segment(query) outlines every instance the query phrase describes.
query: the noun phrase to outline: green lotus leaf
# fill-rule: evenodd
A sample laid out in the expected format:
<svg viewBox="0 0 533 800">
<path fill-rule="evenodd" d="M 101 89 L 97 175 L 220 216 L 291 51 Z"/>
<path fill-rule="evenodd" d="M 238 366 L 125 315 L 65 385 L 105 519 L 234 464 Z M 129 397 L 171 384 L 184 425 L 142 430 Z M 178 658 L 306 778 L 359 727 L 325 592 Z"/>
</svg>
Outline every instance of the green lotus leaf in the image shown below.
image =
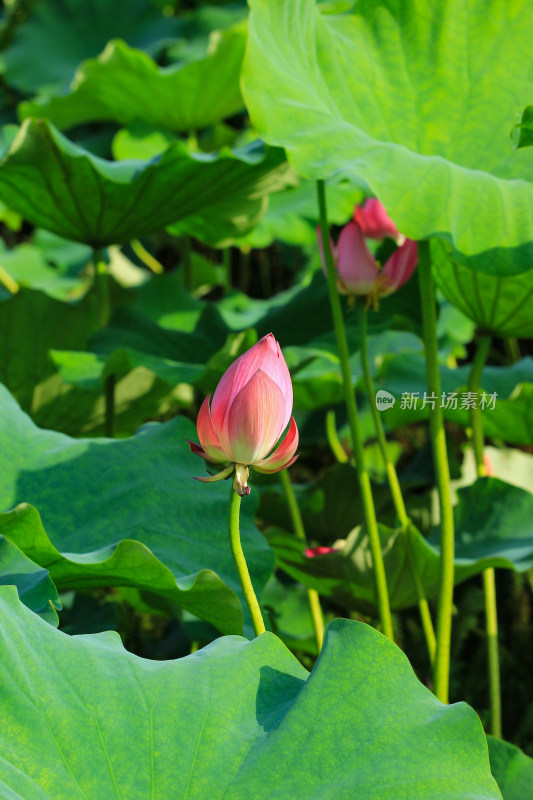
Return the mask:
<svg viewBox="0 0 533 800">
<path fill-rule="evenodd" d="M 475 323 L 480 332 L 506 337 L 533 337 L 533 318 L 530 307 L 533 294 L 533 269 L 514 276 L 488 275 L 464 267 L 451 257 L 450 248 L 443 240 L 436 239 L 432 244 L 433 267 L 436 281 L 446 298 Z"/>
<path fill-rule="evenodd" d="M 239 582 L 228 543 L 227 516 L 230 486 L 224 482 L 206 486 L 192 479 L 206 473 L 202 461 L 188 452 L 187 438 L 197 437 L 192 423 L 180 417 L 167 423 L 148 425 L 130 439 L 72 439 L 60 433 L 38 429 L 20 410 L 7 391 L 0 387 L 0 407 L 2 411 L 1 456 L 3 479 L 0 491 L 0 507 L 4 512 L 20 503 L 30 503 L 40 510 L 24 505 L 2 516 L 0 532 L 35 562 L 50 570 L 50 575 L 60 589 L 93 586 L 131 586 L 159 595 L 170 604 L 177 603 L 225 632 L 241 632 L 243 622 Z M 243 503 L 242 524 L 243 546 L 258 594 L 272 571 L 272 554 L 252 522 L 256 501 L 253 494 L 249 502 Z"/>
<path fill-rule="evenodd" d="M 257 337 L 253 331 L 227 334 L 222 345 L 218 335 L 224 333 L 225 329 L 217 331 L 213 326 L 208 337 L 207 332 L 186 332 L 164 329 L 145 317 L 128 309 L 120 309 L 109 326 L 92 336 L 89 344 L 95 351 L 50 351 L 50 358 L 56 364 L 64 381 L 91 391 L 101 391 L 108 376 L 123 377 L 139 367 L 151 371 L 171 389 L 182 382 L 204 388 L 211 393 L 225 371 L 235 359 L 256 343 Z M 210 315 L 204 308 L 203 319 L 199 319 L 200 330 Z"/>
<path fill-rule="evenodd" d="M 34 563 L 15 545 L 0 534 L 0 586 L 14 585 L 17 590 L 20 600 L 29 608 L 47 622 L 57 627 L 59 622 L 57 612 L 61 607 L 56 587 L 50 578 L 48 571 Z"/>
<path fill-rule="evenodd" d="M 85 62 L 77 71 L 70 93 L 54 97 L 45 97 L 22 103 L 19 108 L 20 118 L 32 117 L 37 118 L 46 117 L 61 131 L 83 123 L 98 121 L 112 121 L 125 126 L 139 120 L 156 129 L 188 133 L 211 125 L 244 108 L 239 86 L 239 73 L 244 53 L 246 34 L 245 23 L 220 33 L 215 33 L 206 57 L 187 64 L 160 68 L 146 53 L 131 48 L 121 40 L 110 42 L 99 57 Z"/>
<path fill-rule="evenodd" d="M 504 800 L 522 800 L 531 794 L 533 787 L 533 760 L 529 757 L 519 748 L 503 740 L 488 736 L 489 755 L 492 773 L 495 778 L 502 793 Z"/>
<path fill-rule="evenodd" d="M 324 506 L 321 513 L 322 535 L 325 541 L 346 540 L 335 552 L 308 558 L 300 541 L 279 527 L 267 529 L 266 536 L 276 555 L 277 562 L 289 575 L 344 607 L 377 615 L 377 603 L 370 547 L 365 527 L 359 527 L 361 515 L 358 499 L 353 496 L 355 473 L 351 467 L 343 465 L 334 469 L 326 485 L 328 491 L 323 500 Z M 456 533 L 455 564 L 455 583 L 460 583 L 490 566 L 525 572 L 533 566 L 533 494 L 494 478 L 486 478 L 458 491 L 458 503 L 454 510 Z M 407 538 L 401 531 L 379 525 L 392 609 L 398 610 L 416 606 L 417 596 L 409 566 Z M 436 598 L 438 589 L 440 562 L 438 533 L 427 540 L 413 526 L 410 534 L 414 559 L 428 599 Z M 317 508 L 313 506 L 313 514 L 319 514 Z"/>
<path fill-rule="evenodd" d="M 264 211 L 267 194 L 286 185 L 288 174 L 283 152 L 279 150 L 265 150 L 261 143 L 253 143 L 236 154 L 224 150 L 219 156 L 191 152 L 184 141 L 175 141 L 160 157 L 147 161 L 109 162 L 93 155 L 69 141 L 47 121 L 28 119 L 22 125 L 18 134 L 0 162 L 0 199 L 30 222 L 68 239 L 97 247 L 127 242 L 179 221 L 180 230 L 212 242 L 247 232 Z"/>
<path fill-rule="evenodd" d="M 530 269 L 533 262 L 533 163 L 529 150 L 513 150 L 509 132 L 515 113 L 531 101 L 533 87 L 528 59 L 510 59 L 508 54 L 526 51 L 533 34 L 533 7 L 525 2 L 510 9 L 506 0 L 476 1 L 467 8 L 458 0 L 433 2 L 392 0 L 362 0 L 339 13 L 324 11 L 312 0 L 251 0 L 248 43 L 243 72 L 243 95 L 254 125 L 265 141 L 285 148 L 292 164 L 305 178 L 325 178 L 337 172 L 363 179 L 382 202 L 399 229 L 413 240 L 438 235 L 453 244 L 455 259 L 470 267 L 495 274 L 512 274 Z"/>
<path fill-rule="evenodd" d="M 2 55 L 2 64 L 6 82 L 23 93 L 31 93 L 42 89 L 48 91 L 60 91 L 67 88 L 80 61 L 97 55 L 110 40 L 118 36 L 126 40 L 129 45 L 143 49 L 153 54 L 157 53 L 166 40 L 173 37 L 177 31 L 177 20 L 162 16 L 148 0 L 114 0 L 111 14 L 108 0 L 93 0 L 88 4 L 82 0 L 47 0 L 47 2 L 33 4 L 29 20 L 17 30 L 10 46 Z"/>
<path fill-rule="evenodd" d="M 0 379 L 10 390 L 25 410 L 30 411 L 35 403 L 36 387 L 56 371 L 48 353 L 51 348 L 84 348 L 90 334 L 97 325 L 97 309 L 94 296 L 87 296 L 77 304 L 66 303 L 52 298 L 41 292 L 33 289 L 21 288 L 19 292 L 0 303 Z"/>
<path fill-rule="evenodd" d="M 53 266 L 48 262 L 45 252 L 35 245 L 24 243 L 10 250 L 0 253 L 0 266 L 18 285 L 42 291 L 49 296 L 59 300 L 75 300 L 84 295 L 89 285 L 89 277 L 71 274 L 65 269 Z"/>
<path fill-rule="evenodd" d="M 224 637 L 191 656 L 170 662 L 147 661 L 125 651 L 117 634 L 107 633 L 71 637 L 48 626 L 20 604 L 12 587 L 0 590 L 2 630 L 7 644 L 0 674 L 6 724 L 2 726 L 0 780 L 6 796 L 53 800 L 82 796 L 89 800 L 115 796 L 165 800 L 171 797 L 207 798 L 292 800 L 302 795 L 337 800 L 358 796 L 383 800 L 497 800 L 502 798 L 490 772 L 485 735 L 476 714 L 463 703 L 445 707 L 419 682 L 402 651 L 370 627 L 353 621 L 337 620 L 329 625 L 321 655 L 310 676 L 275 635 L 267 633 L 250 642 L 237 637 Z"/>
</svg>

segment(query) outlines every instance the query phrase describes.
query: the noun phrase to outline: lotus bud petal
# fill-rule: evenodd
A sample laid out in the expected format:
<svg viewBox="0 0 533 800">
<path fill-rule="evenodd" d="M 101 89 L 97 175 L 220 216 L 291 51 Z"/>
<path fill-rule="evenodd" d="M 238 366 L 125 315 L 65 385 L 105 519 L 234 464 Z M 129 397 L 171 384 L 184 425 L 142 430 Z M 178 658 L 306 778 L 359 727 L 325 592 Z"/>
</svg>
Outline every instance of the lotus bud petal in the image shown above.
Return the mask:
<svg viewBox="0 0 533 800">
<path fill-rule="evenodd" d="M 396 250 L 390 257 L 386 263 L 380 275 L 380 279 L 383 283 L 379 294 L 385 297 L 397 290 L 407 282 L 412 275 L 418 263 L 418 252 L 416 242 L 406 239 L 403 245 Z"/>
<path fill-rule="evenodd" d="M 247 483 L 250 465 L 256 467 L 263 472 L 273 472 L 291 465 L 297 459 L 294 454 L 298 444 L 298 433 L 295 421 L 291 418 L 293 395 L 290 374 L 278 343 L 272 334 L 268 334 L 233 363 L 221 378 L 209 407 L 209 395 L 203 402 L 197 419 L 197 428 L 200 444 L 190 443 L 191 451 L 210 461 L 233 463 L 219 476 L 203 479 L 207 482 L 225 477 L 235 469 L 234 488 L 240 495 L 247 495 L 250 490 Z M 288 423 L 291 419 L 291 424 L 283 443 L 271 455 Z"/>
<path fill-rule="evenodd" d="M 374 198 L 368 198 L 362 206 L 357 206 L 353 216 L 354 221 L 359 225 L 365 237 L 375 239 L 380 239 L 387 237 L 397 240 L 400 236 L 399 232 L 393 222 L 388 216 L 384 207 L 378 199 Z"/>
<path fill-rule="evenodd" d="M 377 263 L 368 249 L 362 230 L 356 222 L 350 222 L 343 229 L 340 235 L 337 247 L 337 267 L 339 278 L 348 293 L 358 295 L 366 295 L 370 293 L 379 275 Z"/>
<path fill-rule="evenodd" d="M 253 466 L 260 472 L 275 472 L 293 464 L 297 457 L 294 454 L 298 446 L 299 440 L 299 436 L 297 427 L 293 417 L 291 419 L 291 425 L 283 441 L 269 457 L 256 462 Z"/>
</svg>

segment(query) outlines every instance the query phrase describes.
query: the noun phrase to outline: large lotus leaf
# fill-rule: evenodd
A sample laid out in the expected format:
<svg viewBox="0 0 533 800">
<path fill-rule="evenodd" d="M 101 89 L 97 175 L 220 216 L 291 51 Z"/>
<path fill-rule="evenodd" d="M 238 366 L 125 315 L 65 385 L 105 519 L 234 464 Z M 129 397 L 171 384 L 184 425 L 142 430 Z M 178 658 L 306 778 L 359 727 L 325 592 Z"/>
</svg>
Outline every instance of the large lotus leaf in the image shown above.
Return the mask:
<svg viewBox="0 0 533 800">
<path fill-rule="evenodd" d="M 354 493 L 348 494 L 346 478 L 351 472 L 354 486 L 355 474 L 349 466 L 334 470 L 340 480 L 324 484 L 329 491 L 323 498 L 324 509 L 313 508 L 313 512 L 321 514 L 326 540 L 345 539 L 345 543 L 334 552 L 314 557 L 307 557 L 300 541 L 280 528 L 269 528 L 266 533 L 268 541 L 275 551 L 277 562 L 295 579 L 333 599 L 345 608 L 352 608 L 375 614 L 377 606 L 370 548 L 366 531 L 361 525 L 360 508 Z M 486 478 L 458 491 L 458 503 L 454 510 L 456 531 L 455 578 L 456 585 L 489 567 L 499 567 L 525 572 L 533 566 L 533 494 L 493 478 Z M 380 533 L 392 608 L 398 610 L 414 606 L 417 599 L 408 560 L 406 535 L 381 524 Z M 437 533 L 428 541 L 413 527 L 411 537 L 414 559 L 428 598 L 435 599 L 438 589 L 440 561 Z M 346 532 L 352 525 L 358 525 L 352 531 Z"/>
<path fill-rule="evenodd" d="M 112 121 L 126 126 L 139 119 L 154 128 L 179 132 L 190 132 L 209 126 L 243 108 L 239 85 L 239 74 L 246 38 L 246 26 L 242 24 L 222 33 L 215 33 L 206 58 L 187 64 L 161 68 L 145 53 L 131 48 L 121 41 L 112 41 L 98 58 L 85 62 L 78 70 L 69 94 L 51 98 L 41 98 L 21 104 L 19 111 L 21 119 L 28 117 L 47 117 L 58 129 L 67 129 L 79 124 L 96 121 Z"/>
<path fill-rule="evenodd" d="M 476 405 L 480 405 L 485 391 L 486 397 L 482 418 L 485 436 L 491 437 L 515 444 L 528 445 L 533 444 L 533 360 L 529 356 L 512 365 L 505 367 L 486 366 L 483 370 L 481 381 L 481 391 L 475 398 Z M 385 357 L 378 373 L 375 389 L 385 389 L 395 396 L 397 402 L 383 413 L 384 424 L 390 429 L 429 418 L 430 405 L 427 401 L 424 407 L 424 394 L 427 390 L 425 363 L 420 355 L 407 353 L 401 357 Z M 441 386 L 444 396 L 434 401 L 442 404 L 444 419 L 468 427 L 470 423 L 466 395 L 470 366 L 462 366 L 454 369 L 441 365 L 440 370 Z M 404 393 L 415 396 L 414 401 L 401 399 Z M 494 393 L 498 394 L 493 403 L 487 398 Z"/>
<path fill-rule="evenodd" d="M 497 800 L 502 797 L 490 772 L 486 741 L 478 718 L 466 704 L 442 705 L 417 679 L 403 653 L 387 639 L 363 623 L 338 619 L 328 627 L 322 653 L 310 676 L 274 634 L 267 633 L 250 642 L 237 637 L 225 637 L 184 659 L 164 662 L 144 660 L 125 651 L 117 634 L 111 632 L 71 637 L 49 627 L 20 605 L 12 588 L 0 592 L 3 634 L 6 644 L 1 670 L 4 717 L 0 779 L 8 797 L 46 800 L 80 797 L 93 800 L 111 796 L 158 800 L 174 797 L 291 800 L 300 797 L 342 800 L 358 796 L 376 800 Z"/>
<path fill-rule="evenodd" d="M 488 736 L 489 755 L 492 774 L 496 780 L 505 800 L 523 800 L 533 795 L 533 760 L 529 757 L 519 748 L 503 740 Z"/>
<path fill-rule="evenodd" d="M 463 266 L 453 259 L 450 253 L 450 246 L 438 239 L 432 243 L 432 251 L 435 280 L 446 297 L 470 319 L 474 321 L 479 331 L 500 336 L 533 337 L 533 316 L 531 312 L 531 299 L 533 295 L 533 268 L 518 275 L 508 276 L 482 274 Z"/>
<path fill-rule="evenodd" d="M 120 36 L 132 46 L 147 50 L 152 53 L 157 52 L 166 39 L 172 38 L 177 28 L 177 20 L 162 16 L 148 0 L 114 0 L 111 14 L 108 0 L 91 0 L 90 4 L 82 0 L 47 0 L 34 4 L 29 20 L 17 30 L 12 44 L 2 55 L 3 70 L 6 81 L 22 92 L 29 93 L 42 89 L 51 90 L 62 90 L 67 88 L 80 61 L 97 55 L 111 39 Z"/>
<path fill-rule="evenodd" d="M 15 585 L 22 602 L 45 620 L 56 627 L 59 623 L 57 612 L 61 607 L 56 588 L 47 571 L 33 562 L 15 545 L 0 534 L 0 585 Z"/>
<path fill-rule="evenodd" d="M 254 125 L 266 142 L 285 147 L 292 165 L 306 178 L 324 178 L 337 171 L 361 177 L 381 200 L 399 229 L 413 240 L 438 235 L 450 241 L 460 262 L 494 274 L 516 273 L 529 269 L 533 262 L 533 162 L 527 150 L 513 150 L 509 132 L 515 112 L 530 102 L 533 86 L 529 60 L 510 60 L 508 54 L 527 51 L 533 32 L 533 7 L 528 3 L 493 0 L 489 3 L 478 0 L 467 7 L 459 0 L 439 0 L 428 5 L 424 0 L 383 0 L 360 0 L 347 13 L 324 14 L 314 0 L 252 0 L 248 42 L 243 75 L 243 94 Z"/>
<path fill-rule="evenodd" d="M 11 391 L 25 410 L 30 410 L 34 399 L 35 387 L 54 373 L 55 368 L 48 354 L 50 348 L 83 348 L 91 332 L 97 324 L 97 310 L 94 297 L 88 296 L 77 304 L 64 303 L 35 290 L 22 288 L 19 292 L 0 303 L 0 379 Z"/>
<path fill-rule="evenodd" d="M 39 509 L 43 523 L 35 509 L 24 505 L 3 517 L 1 533 L 41 566 L 47 567 L 59 588 L 124 585 L 148 590 L 184 607 L 228 633 L 242 630 L 240 586 L 228 543 L 227 516 L 230 486 L 226 483 L 205 486 L 192 478 L 204 474 L 203 462 L 188 452 L 187 438 L 196 438 L 193 424 L 181 417 L 164 424 L 150 424 L 129 440 L 73 439 L 55 432 L 38 429 L 19 409 L 7 391 L 0 389 L 0 407 L 2 411 L 1 454 L 3 480 L 0 492 L 0 509 L 7 510 L 19 503 L 32 503 Z M 258 594 L 271 573 L 272 555 L 252 521 L 256 504 L 253 495 L 250 502 L 243 503 L 242 524 L 243 546 Z"/>
<path fill-rule="evenodd" d="M 46 121 L 30 119 L 24 122 L 18 134 L 0 162 L 0 199 L 31 222 L 66 238 L 96 247 L 127 242 L 180 220 L 182 230 L 188 230 L 188 219 L 197 236 L 199 225 L 207 236 L 215 240 L 238 229 L 244 234 L 264 209 L 266 193 L 280 189 L 286 183 L 287 171 L 282 150 L 265 150 L 261 143 L 253 143 L 236 155 L 226 151 L 218 156 L 190 152 L 185 142 L 176 141 L 158 158 L 147 161 L 109 162 L 92 155 L 69 141 Z"/>
</svg>

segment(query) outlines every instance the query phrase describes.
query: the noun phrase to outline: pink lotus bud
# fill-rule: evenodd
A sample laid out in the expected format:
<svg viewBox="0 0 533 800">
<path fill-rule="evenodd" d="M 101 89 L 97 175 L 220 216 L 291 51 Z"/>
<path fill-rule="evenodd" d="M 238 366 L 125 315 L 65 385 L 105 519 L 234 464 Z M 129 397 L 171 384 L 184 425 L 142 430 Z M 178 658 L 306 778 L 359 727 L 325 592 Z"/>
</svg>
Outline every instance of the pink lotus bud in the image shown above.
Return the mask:
<svg viewBox="0 0 533 800">
<path fill-rule="evenodd" d="M 332 253 L 336 260 L 337 283 L 339 291 L 345 294 L 366 296 L 376 305 L 378 299 L 389 295 L 401 287 L 410 278 L 416 267 L 418 259 L 417 246 L 415 242 L 406 239 L 402 245 L 390 257 L 381 271 L 367 246 L 363 232 L 358 223 L 351 221 L 341 231 L 335 255 L 331 241 Z M 322 262 L 325 272 L 324 255 L 320 231 L 318 229 L 318 239 Z"/>
<path fill-rule="evenodd" d="M 388 216 L 382 203 L 377 198 L 369 198 L 364 202 L 363 206 L 357 206 L 353 216 L 354 221 L 360 226 L 365 237 L 376 239 L 380 239 L 387 237 L 397 240 L 400 235 L 396 227 L 392 221 Z"/>
<path fill-rule="evenodd" d="M 235 469 L 234 488 L 242 495 L 250 493 L 247 483 L 249 466 L 266 473 L 278 471 L 291 465 L 298 458 L 294 454 L 298 445 L 298 429 L 292 417 L 293 392 L 290 374 L 278 343 L 271 332 L 235 361 L 223 375 L 217 387 L 210 407 L 209 396 L 204 400 L 198 416 L 197 429 L 200 445 L 190 442 L 191 451 L 212 462 L 233 462 L 216 476 L 197 479 L 207 482 L 224 479 Z M 282 443 L 273 450 L 290 420 L 290 426 Z"/>
<path fill-rule="evenodd" d="M 332 547 L 322 546 L 317 546 L 319 547 L 307 548 L 306 547 L 305 554 L 306 557 L 311 558 L 336 552 L 336 548 Z"/>
</svg>

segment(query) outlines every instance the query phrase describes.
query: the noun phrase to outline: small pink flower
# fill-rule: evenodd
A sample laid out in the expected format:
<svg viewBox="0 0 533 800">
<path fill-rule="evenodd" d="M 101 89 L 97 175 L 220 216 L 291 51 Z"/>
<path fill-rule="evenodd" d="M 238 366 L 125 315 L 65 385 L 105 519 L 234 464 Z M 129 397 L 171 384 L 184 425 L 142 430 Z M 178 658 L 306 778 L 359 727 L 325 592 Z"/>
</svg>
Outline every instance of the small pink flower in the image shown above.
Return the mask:
<svg viewBox="0 0 533 800">
<path fill-rule="evenodd" d="M 417 246 L 415 242 L 407 239 L 390 257 L 382 269 L 368 249 L 362 229 L 358 223 L 351 221 L 342 229 L 338 242 L 336 252 L 330 239 L 330 246 L 337 273 L 337 287 L 342 294 L 367 296 L 370 304 L 376 305 L 379 298 L 388 296 L 404 285 L 414 272 L 418 259 Z M 318 238 L 324 272 L 326 270 L 321 232 L 318 228 Z"/>
<path fill-rule="evenodd" d="M 357 205 L 352 219 L 359 225 L 365 237 L 375 239 L 381 239 L 385 237 L 389 237 L 395 240 L 400 244 L 401 235 L 392 221 L 388 216 L 384 207 L 380 201 L 376 198 L 368 198 L 361 207 Z"/>
<path fill-rule="evenodd" d="M 293 393 L 290 375 L 279 345 L 271 332 L 235 361 L 223 375 L 216 389 L 210 406 L 210 396 L 206 397 L 198 413 L 197 428 L 200 445 L 190 442 L 191 451 L 211 462 L 232 463 L 214 477 L 196 479 L 206 482 L 220 480 L 230 475 L 235 470 L 234 488 L 241 495 L 250 494 L 250 488 L 247 483 L 250 465 L 262 473 L 276 472 L 289 466 L 298 458 L 294 454 L 297 448 L 299 439 L 296 423 L 292 417 Z M 290 426 L 284 439 L 277 449 L 272 451 L 289 422 Z"/>
<path fill-rule="evenodd" d="M 485 470 L 486 476 L 490 477 L 494 475 L 494 471 L 492 462 L 489 455 L 485 452 L 483 455 L 483 462 Z"/>
<path fill-rule="evenodd" d="M 322 546 L 317 546 L 319 547 L 307 548 L 306 547 L 305 554 L 306 557 L 311 558 L 336 552 L 336 548 L 332 547 Z"/>
</svg>

